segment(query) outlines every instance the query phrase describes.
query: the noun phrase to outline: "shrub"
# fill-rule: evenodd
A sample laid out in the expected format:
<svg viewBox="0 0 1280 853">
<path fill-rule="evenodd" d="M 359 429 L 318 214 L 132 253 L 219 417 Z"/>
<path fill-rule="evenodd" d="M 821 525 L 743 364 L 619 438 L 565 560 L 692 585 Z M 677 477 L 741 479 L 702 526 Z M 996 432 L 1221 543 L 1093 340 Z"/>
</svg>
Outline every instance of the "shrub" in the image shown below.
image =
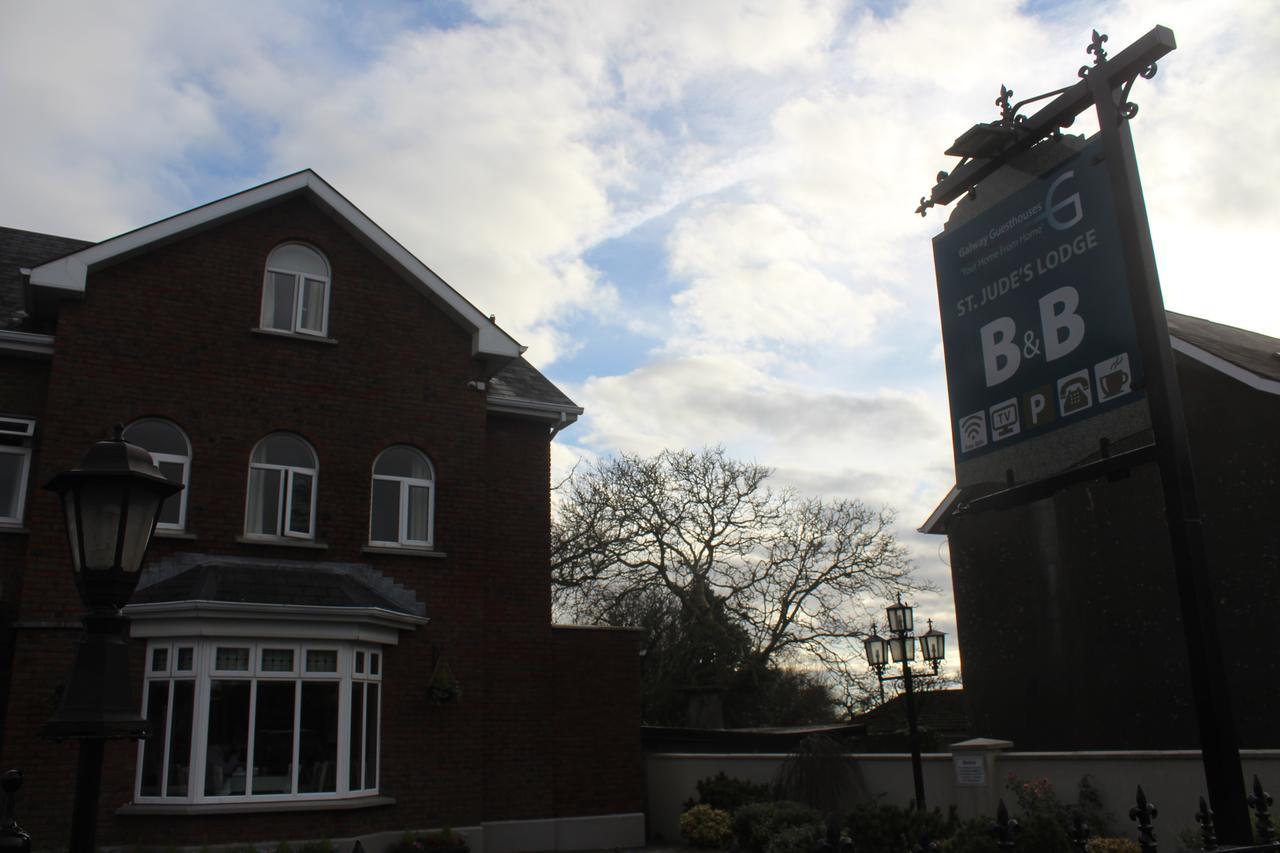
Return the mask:
<svg viewBox="0 0 1280 853">
<path fill-rule="evenodd" d="M 825 837 L 825 830 L 821 822 L 810 823 L 790 826 L 779 829 L 772 837 L 765 848 L 765 853 L 813 853 L 818 842 Z"/>
<path fill-rule="evenodd" d="M 1127 838 L 1117 837 L 1096 837 L 1089 839 L 1086 848 L 1089 853 L 1141 853 L 1140 845 L 1135 841 Z"/>
<path fill-rule="evenodd" d="M 769 785 L 729 777 L 722 771 L 713 776 L 705 778 L 697 782 L 698 802 L 725 811 L 732 812 L 744 804 L 763 802 L 771 800 Z M 686 803 L 686 809 L 695 804 L 691 800 Z"/>
<path fill-rule="evenodd" d="M 819 812 L 800 803 L 786 801 L 746 804 L 733 813 L 731 821 L 732 834 L 742 853 L 767 853 L 769 844 L 782 830 L 792 827 L 816 826 L 820 836 L 823 831 L 823 819 Z"/>
<path fill-rule="evenodd" d="M 732 837 L 730 829 L 730 816 L 727 811 L 703 804 L 693 806 L 682 814 L 679 822 L 681 835 L 693 846 L 703 848 L 719 848 Z"/>
<path fill-rule="evenodd" d="M 991 822 L 989 818 L 979 817 L 960 823 L 951 838 L 939 845 L 939 850 L 948 853 L 999 853 L 999 849 L 990 831 Z"/>
<path fill-rule="evenodd" d="M 960 824 L 953 808 L 945 818 L 937 808 L 922 813 L 911 808 L 868 802 L 856 805 L 847 816 L 846 825 L 856 850 L 883 851 L 890 853 L 910 849 L 922 839 L 930 841 L 941 841 L 951 836 Z"/>
</svg>

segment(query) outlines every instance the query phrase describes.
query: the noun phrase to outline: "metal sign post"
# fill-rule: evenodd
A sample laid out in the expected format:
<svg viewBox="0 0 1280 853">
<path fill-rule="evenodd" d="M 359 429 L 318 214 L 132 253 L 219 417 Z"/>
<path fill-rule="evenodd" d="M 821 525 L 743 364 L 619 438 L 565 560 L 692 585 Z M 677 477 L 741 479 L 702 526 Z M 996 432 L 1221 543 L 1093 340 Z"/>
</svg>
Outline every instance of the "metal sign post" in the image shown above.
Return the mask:
<svg viewBox="0 0 1280 853">
<path fill-rule="evenodd" d="M 1220 839 L 1237 844 L 1251 844 L 1252 836 L 1228 683 L 1222 656 L 1188 439 L 1150 234 L 1128 120 L 1138 113 L 1128 96 L 1135 79 L 1155 76 L 1155 61 L 1177 47 L 1171 29 L 1157 27 L 1109 60 L 1103 45 L 1108 38 L 1095 32 L 1088 52 L 1095 56 L 1093 67 L 1081 67 L 1079 83 L 1043 97 L 1057 96 L 1050 104 L 1024 120 L 1008 102 L 1008 91 L 1002 88 L 1002 121 L 976 126 L 948 152 L 967 158 L 949 175 L 941 173 L 929 199 L 920 199 L 920 215 L 936 204 L 947 204 L 970 190 L 1012 158 L 1066 125 L 1092 104 L 1096 110 L 1123 268 L 1155 442 L 1141 460 L 1153 458 L 1159 465 L 1176 582 L 1196 708 L 1206 784 Z M 1082 469 L 1062 471 L 973 502 L 970 512 L 1044 496 L 1080 478 Z"/>
</svg>

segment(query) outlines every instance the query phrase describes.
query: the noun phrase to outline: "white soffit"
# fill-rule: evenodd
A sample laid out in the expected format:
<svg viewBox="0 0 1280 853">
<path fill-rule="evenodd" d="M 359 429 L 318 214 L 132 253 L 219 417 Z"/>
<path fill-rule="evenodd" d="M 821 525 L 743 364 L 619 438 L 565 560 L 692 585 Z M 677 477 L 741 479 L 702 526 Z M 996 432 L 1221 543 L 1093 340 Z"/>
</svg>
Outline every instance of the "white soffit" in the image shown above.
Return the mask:
<svg viewBox="0 0 1280 853">
<path fill-rule="evenodd" d="M 473 331 L 473 354 L 513 359 L 521 354 L 523 348 L 480 311 L 313 171 L 304 170 L 128 232 L 32 269 L 30 279 L 32 285 L 73 294 L 84 293 L 88 272 L 94 268 L 139 252 L 152 245 L 300 192 L 307 191 L 328 207 L 385 260 L 403 270 L 424 292 L 440 301 L 458 320 Z"/>
</svg>

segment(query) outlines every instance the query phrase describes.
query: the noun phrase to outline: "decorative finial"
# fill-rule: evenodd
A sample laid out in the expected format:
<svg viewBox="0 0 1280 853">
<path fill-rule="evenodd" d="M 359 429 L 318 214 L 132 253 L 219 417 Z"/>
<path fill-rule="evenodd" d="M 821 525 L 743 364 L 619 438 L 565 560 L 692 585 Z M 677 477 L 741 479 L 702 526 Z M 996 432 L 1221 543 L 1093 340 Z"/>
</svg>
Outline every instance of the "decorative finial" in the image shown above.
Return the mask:
<svg viewBox="0 0 1280 853">
<path fill-rule="evenodd" d="M 1107 53 L 1103 45 L 1108 39 L 1108 35 L 1100 34 L 1096 29 L 1092 31 L 1092 38 L 1091 43 L 1086 49 L 1087 53 L 1095 54 L 1094 67 L 1098 66 L 1102 64 L 1106 61 Z M 1078 76 L 1082 79 L 1088 75 L 1090 68 L 1086 65 L 1079 69 Z"/>
</svg>

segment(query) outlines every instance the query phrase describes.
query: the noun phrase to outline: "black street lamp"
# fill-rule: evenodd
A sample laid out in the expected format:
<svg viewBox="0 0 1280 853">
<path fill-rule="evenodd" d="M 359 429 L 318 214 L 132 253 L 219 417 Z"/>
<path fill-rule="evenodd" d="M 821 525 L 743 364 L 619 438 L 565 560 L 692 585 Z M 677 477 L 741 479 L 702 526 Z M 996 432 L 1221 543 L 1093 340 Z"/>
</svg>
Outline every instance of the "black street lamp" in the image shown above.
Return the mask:
<svg viewBox="0 0 1280 853">
<path fill-rule="evenodd" d="M 91 853 L 95 849 L 96 821 L 104 743 L 108 739 L 147 737 L 149 724 L 139 714 L 129 675 L 128 652 L 129 619 L 120 613 L 136 588 L 139 573 L 163 501 L 183 487 L 165 479 L 146 450 L 123 441 L 121 426 L 116 426 L 114 439 L 97 442 L 74 469 L 55 476 L 45 487 L 59 494 L 64 512 L 76 585 L 87 611 L 82 620 L 84 628 L 57 712 L 41 727 L 40 735 L 57 740 L 80 740 L 69 853 Z"/>
<path fill-rule="evenodd" d="M 916 808 L 922 811 L 926 808 L 917 712 L 914 694 L 914 679 L 936 676 L 945 655 L 945 633 L 934 628 L 930 619 L 928 631 L 918 637 L 913 634 L 913 607 L 903 604 L 899 593 L 896 603 L 886 608 L 887 623 L 891 637 L 887 639 L 878 636 L 873 621 L 870 636 L 863 642 L 868 664 L 878 677 L 882 703 L 884 702 L 884 681 L 902 680 L 904 686 L 911 750 Z M 932 672 L 915 671 L 910 664 L 916 657 L 917 639 L 923 660 L 930 665 Z M 902 667 L 901 676 L 886 676 L 887 657 Z"/>
</svg>

